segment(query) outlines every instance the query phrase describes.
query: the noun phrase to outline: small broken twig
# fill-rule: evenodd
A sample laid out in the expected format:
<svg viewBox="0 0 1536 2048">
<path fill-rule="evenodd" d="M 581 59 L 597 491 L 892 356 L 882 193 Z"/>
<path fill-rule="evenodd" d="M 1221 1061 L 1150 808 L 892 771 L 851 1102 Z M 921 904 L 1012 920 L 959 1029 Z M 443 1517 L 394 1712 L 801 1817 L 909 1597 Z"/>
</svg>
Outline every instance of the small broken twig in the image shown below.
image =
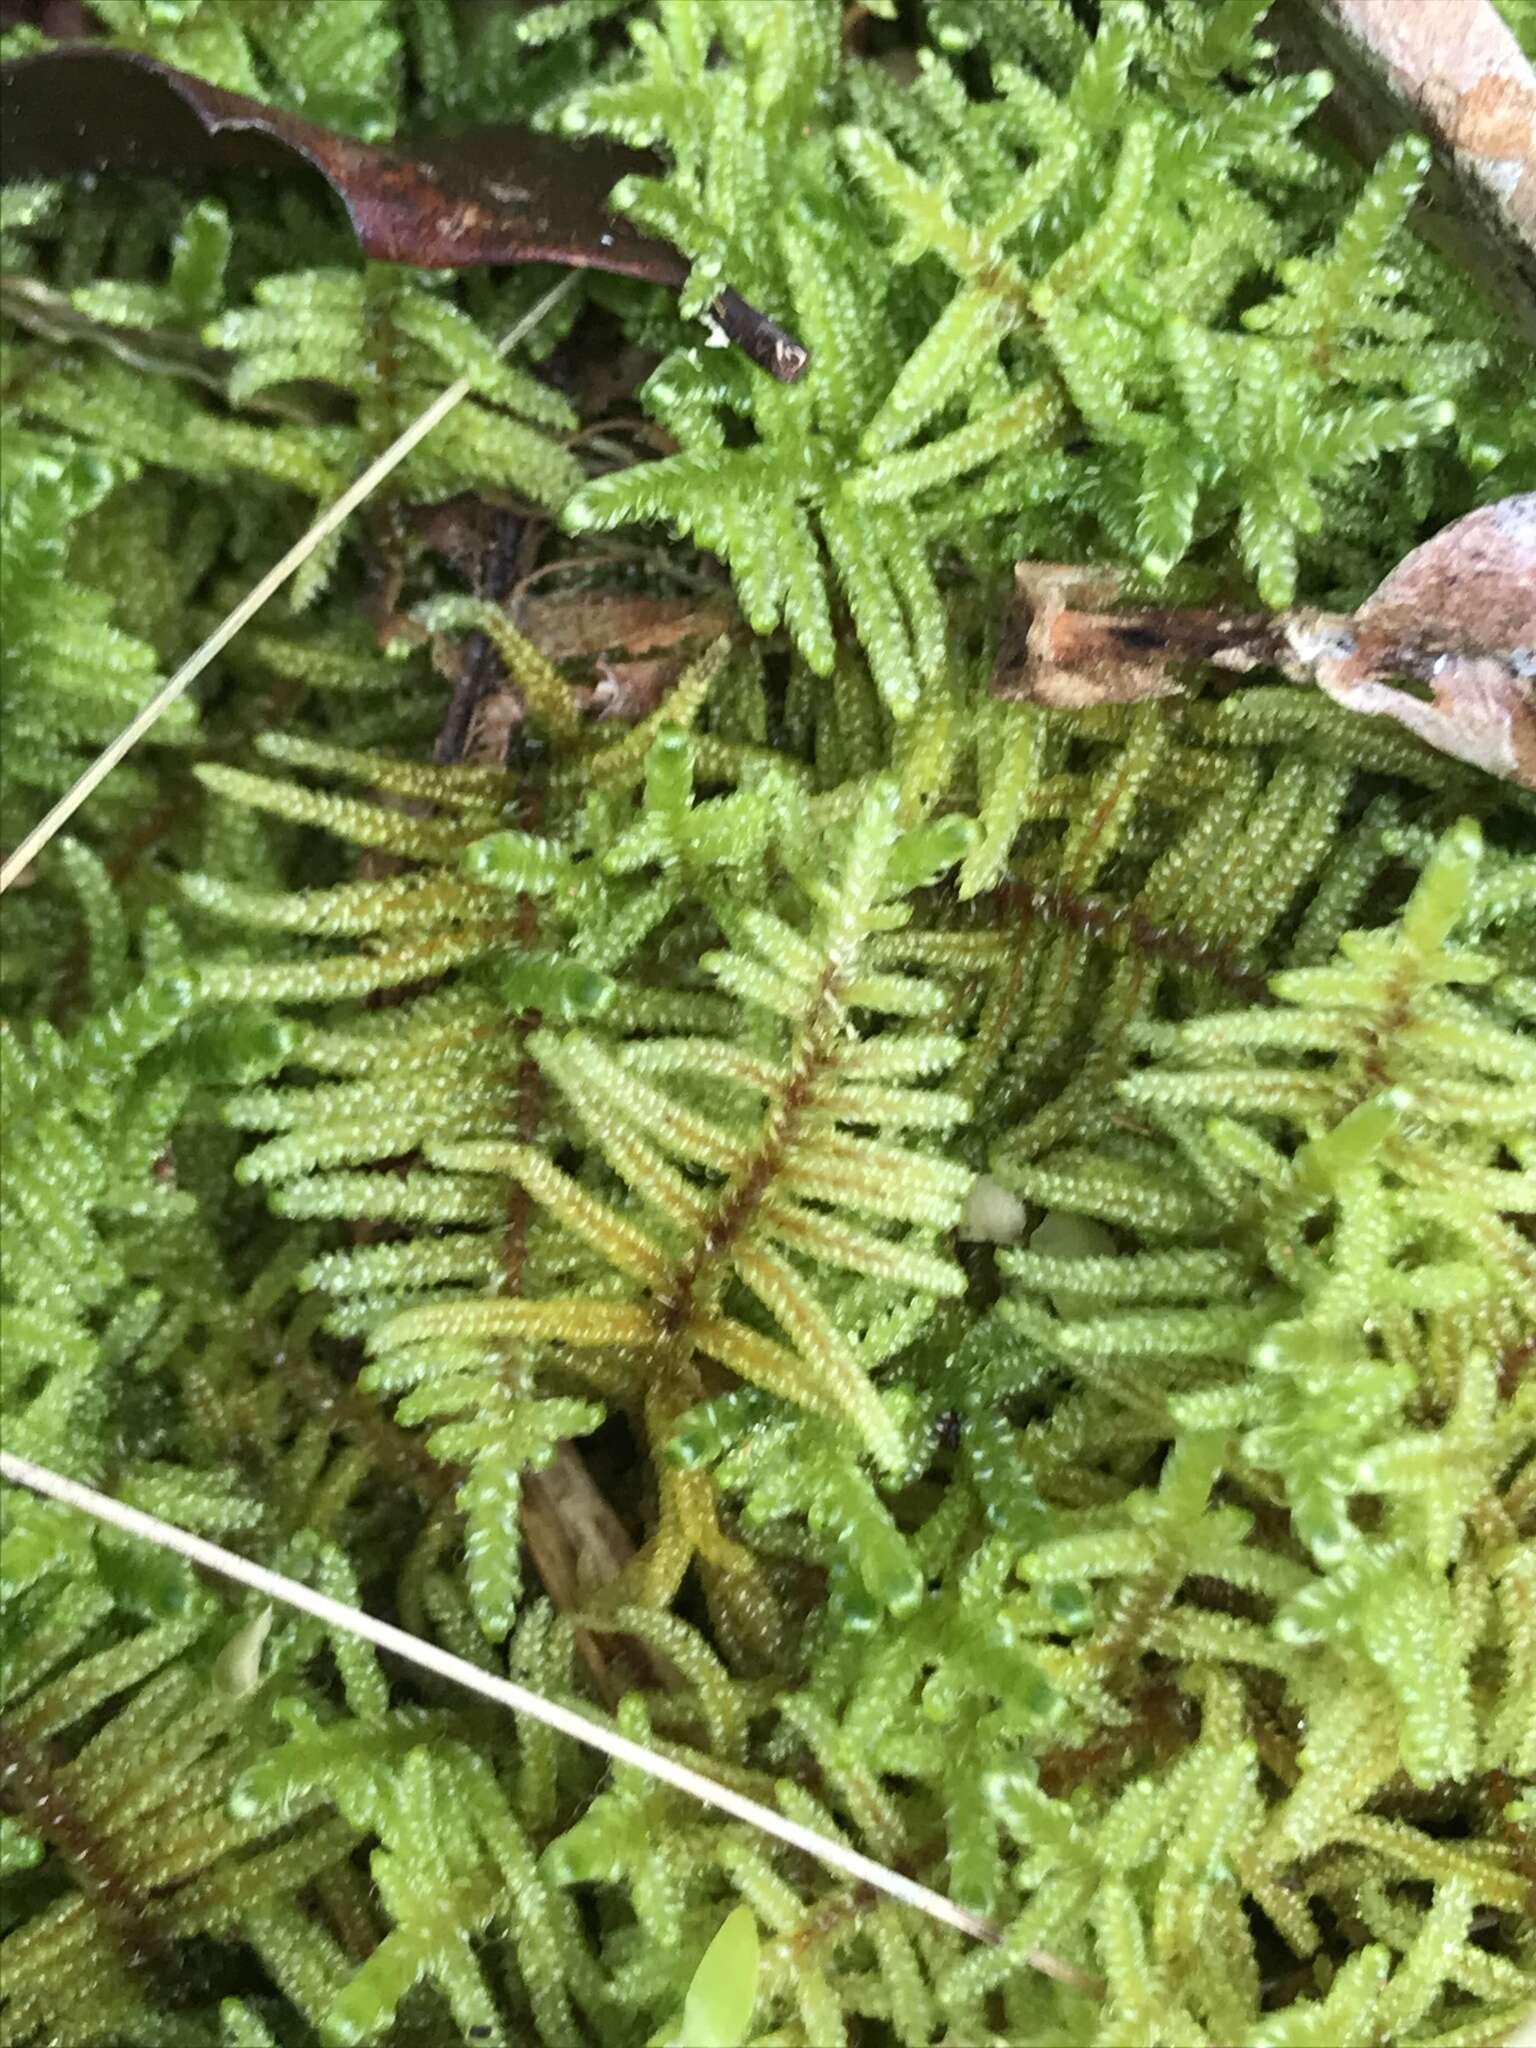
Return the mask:
<svg viewBox="0 0 1536 2048">
<path fill-rule="evenodd" d="M 1353 614 L 1301 608 L 1268 616 L 1215 610 L 1100 609 L 1124 579 L 1067 565 L 1021 562 L 1016 571 L 1019 601 L 1004 636 L 993 684 L 995 695 L 1068 708 L 1178 695 L 1174 664 L 1202 662 L 1240 673 L 1271 667 L 1293 682 L 1314 685 L 1351 710 L 1390 718 L 1450 756 L 1536 792 L 1536 492 L 1477 509 L 1409 553 Z M 1392 685 L 1393 678 L 1428 687 L 1428 695 Z M 1096 608 L 1074 608 L 1083 596 Z"/>
</svg>

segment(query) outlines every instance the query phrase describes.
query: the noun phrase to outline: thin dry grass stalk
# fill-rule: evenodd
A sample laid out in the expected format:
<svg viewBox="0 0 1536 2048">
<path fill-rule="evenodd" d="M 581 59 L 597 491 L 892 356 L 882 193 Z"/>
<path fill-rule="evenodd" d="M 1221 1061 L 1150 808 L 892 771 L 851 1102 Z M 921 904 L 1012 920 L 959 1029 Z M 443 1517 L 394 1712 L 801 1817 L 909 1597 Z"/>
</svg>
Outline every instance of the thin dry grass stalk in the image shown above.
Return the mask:
<svg viewBox="0 0 1536 2048">
<path fill-rule="evenodd" d="M 467 395 L 471 381 L 462 377 L 444 389 L 318 519 L 212 631 L 0 865 L 0 894 L 11 887 L 93 792 L 260 609 L 289 580 L 324 541 L 348 518 Z M 505 353 L 533 329 L 573 286 L 570 274 L 542 296 L 497 345 Z"/>
<path fill-rule="evenodd" d="M 550 1699 L 226 1549 L 14 1454 L 0 1451 L 0 1477 L 69 1506 L 126 1533 L 176 1554 L 265 1598 L 301 1612 L 582 1743 L 807 1854 L 855 1884 L 869 1886 L 977 1940 L 995 1944 L 1001 1939 L 997 1926 L 920 1883 L 741 1794 L 668 1755 L 647 1748 L 585 1714 Z M 1039 1950 L 1028 1957 L 1031 1966 L 1078 1989 L 1102 1994 L 1102 1985 L 1062 1959 Z"/>
</svg>

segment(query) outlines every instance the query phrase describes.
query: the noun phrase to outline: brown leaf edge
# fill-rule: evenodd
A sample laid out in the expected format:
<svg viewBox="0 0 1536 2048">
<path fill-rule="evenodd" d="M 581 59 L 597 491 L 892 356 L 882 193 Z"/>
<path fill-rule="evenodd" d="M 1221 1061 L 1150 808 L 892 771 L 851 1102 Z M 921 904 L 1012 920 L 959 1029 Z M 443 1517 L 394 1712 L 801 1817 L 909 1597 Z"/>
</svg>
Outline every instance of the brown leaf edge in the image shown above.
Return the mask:
<svg viewBox="0 0 1536 2048">
<path fill-rule="evenodd" d="M 75 45 L 0 64 L 0 181 L 104 173 L 191 173 L 241 169 L 290 173 L 298 163 L 317 171 L 343 205 L 364 256 L 426 269 L 547 261 L 634 277 L 678 289 L 689 273 L 689 261 L 671 245 L 643 235 L 608 206 L 611 189 L 625 174 L 658 168 L 644 153 L 611 145 L 579 145 L 523 129 L 492 127 L 402 148 L 365 143 L 133 52 Z M 810 363 L 807 347 L 728 286 L 712 304 L 712 315 L 726 336 L 779 382 L 795 381 Z"/>
<path fill-rule="evenodd" d="M 1349 708 L 1391 718 L 1449 755 L 1536 792 L 1536 493 L 1525 493 L 1477 508 L 1419 545 L 1393 569 L 1351 618 L 1297 611 L 1282 622 L 1292 665 Z M 1429 697 L 1389 686 L 1394 676 L 1428 687 Z"/>
</svg>

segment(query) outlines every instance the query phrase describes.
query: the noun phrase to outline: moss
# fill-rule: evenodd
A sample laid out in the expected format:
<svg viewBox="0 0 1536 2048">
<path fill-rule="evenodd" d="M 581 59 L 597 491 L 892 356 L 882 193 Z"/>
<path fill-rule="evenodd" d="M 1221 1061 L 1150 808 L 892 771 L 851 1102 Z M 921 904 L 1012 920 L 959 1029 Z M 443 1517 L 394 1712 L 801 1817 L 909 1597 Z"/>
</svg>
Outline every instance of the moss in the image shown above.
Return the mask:
<svg viewBox="0 0 1536 2048">
<path fill-rule="evenodd" d="M 309 197 L 250 184 L 8 189 L 5 267 L 94 322 L 95 341 L 4 328 L 4 837 L 18 835 L 347 477 L 457 374 L 474 395 L 99 793 L 6 904 L 5 1442 L 678 1750 L 997 1920 L 995 1949 L 916 1920 L 652 1784 L 408 1679 L 301 1616 L 265 1615 L 29 1496 L 6 1496 L 0 2030 L 17 2047 L 454 2039 L 628 2044 L 728 2029 L 762 2043 L 1499 2042 L 1536 1988 L 1536 1406 L 1536 914 L 1529 800 L 1327 701 L 1275 685 L 1064 713 L 988 696 L 1005 586 L 1018 555 L 1101 562 L 1177 599 L 1348 602 L 1428 529 L 1533 480 L 1532 389 L 1498 316 L 1411 236 L 1417 140 L 1356 171 L 1313 133 L 1326 80 L 1275 74 L 1257 0 L 844 11 L 827 0 L 587 0 L 465 17 L 432 0 L 97 0 L 116 39 L 371 136 L 503 117 L 656 145 L 663 164 L 621 197 L 694 262 L 685 297 L 589 277 L 509 364 L 492 350 L 547 274 L 425 278 L 366 268 Z M 582 657 L 551 659 L 500 607 L 524 578 L 638 605 L 696 590 L 711 626 L 642 717 L 598 717 Z M 810 374 L 785 388 L 718 348 L 698 316 L 725 277 L 812 344 Z M 511 758 L 433 759 L 448 683 L 500 672 Z M 752 1954 L 751 2025 L 725 1963 Z M 541 1540 L 588 1544 L 564 1578 Z"/>
</svg>

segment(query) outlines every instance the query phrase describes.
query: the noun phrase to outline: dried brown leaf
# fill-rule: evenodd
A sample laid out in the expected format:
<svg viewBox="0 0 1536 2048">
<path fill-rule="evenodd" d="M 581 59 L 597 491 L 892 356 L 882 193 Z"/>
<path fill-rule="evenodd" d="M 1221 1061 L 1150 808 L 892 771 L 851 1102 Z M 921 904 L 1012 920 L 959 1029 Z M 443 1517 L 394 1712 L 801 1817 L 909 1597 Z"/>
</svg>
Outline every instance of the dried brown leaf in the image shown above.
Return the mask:
<svg viewBox="0 0 1536 2048">
<path fill-rule="evenodd" d="M 547 261 L 628 275 L 679 288 L 691 267 L 680 251 L 641 233 L 609 208 L 608 195 L 622 175 L 655 166 L 641 153 L 609 145 L 582 146 L 526 130 L 496 127 L 398 148 L 365 143 L 133 52 L 78 43 L 0 64 L 0 175 L 5 181 L 106 172 L 204 173 L 243 168 L 290 172 L 305 165 L 320 175 L 341 202 L 365 256 L 427 269 Z M 759 365 L 784 382 L 803 374 L 809 351 L 728 287 L 711 308 L 720 328 Z"/>
<path fill-rule="evenodd" d="M 545 1590 L 557 1611 L 568 1614 L 595 1607 L 622 1578 L 635 1556 L 634 1543 L 573 1444 L 562 1443 L 549 1464 L 522 1474 L 519 1526 Z M 674 1666 L 633 1636 L 577 1625 L 574 1645 L 609 1707 L 638 1683 L 649 1689 L 674 1690 L 682 1683 Z"/>
<path fill-rule="evenodd" d="M 600 661 L 598 667 L 599 680 L 591 691 L 590 704 L 598 720 L 637 724 L 657 710 L 671 687 L 678 681 L 687 663 L 685 656 L 676 656 L 618 662 Z"/>
<path fill-rule="evenodd" d="M 1536 492 L 1505 499 L 1467 514 L 1409 553 L 1355 613 L 1362 649 L 1379 661 L 1384 649 L 1425 663 L 1444 653 L 1508 656 L 1536 652 Z"/>
<path fill-rule="evenodd" d="M 515 610 L 520 627 L 552 660 L 593 658 L 609 653 L 646 654 L 696 641 L 711 641 L 730 628 L 736 617 L 728 604 L 703 602 L 697 598 L 577 592 L 525 599 Z"/>
<path fill-rule="evenodd" d="M 1352 618 L 1298 611 L 1284 624 L 1292 662 L 1337 701 L 1359 711 L 1392 718 L 1444 753 L 1536 791 L 1536 494 L 1524 494 L 1472 512 L 1414 550 L 1388 575 Z M 1390 684 L 1394 676 L 1429 685 L 1430 699 Z"/>
</svg>

